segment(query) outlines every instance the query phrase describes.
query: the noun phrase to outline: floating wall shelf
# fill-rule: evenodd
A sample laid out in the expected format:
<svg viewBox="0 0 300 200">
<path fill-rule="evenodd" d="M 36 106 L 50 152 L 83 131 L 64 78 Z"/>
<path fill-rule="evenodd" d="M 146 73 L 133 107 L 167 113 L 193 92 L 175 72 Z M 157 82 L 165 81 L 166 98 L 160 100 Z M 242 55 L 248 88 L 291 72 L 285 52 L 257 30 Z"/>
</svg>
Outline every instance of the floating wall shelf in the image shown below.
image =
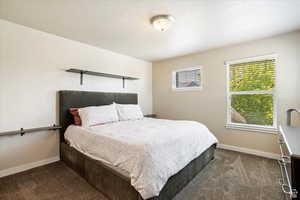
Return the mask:
<svg viewBox="0 0 300 200">
<path fill-rule="evenodd" d="M 82 86 L 83 82 L 83 76 L 84 74 L 88 75 L 99 76 L 111 78 L 122 79 L 123 81 L 123 89 L 125 86 L 125 80 L 138 80 L 138 78 L 126 76 L 112 74 L 106 73 L 97 72 L 84 70 L 72 68 L 69 69 L 65 71 L 68 71 L 66 72 L 79 73 L 80 75 L 80 83 Z"/>
</svg>

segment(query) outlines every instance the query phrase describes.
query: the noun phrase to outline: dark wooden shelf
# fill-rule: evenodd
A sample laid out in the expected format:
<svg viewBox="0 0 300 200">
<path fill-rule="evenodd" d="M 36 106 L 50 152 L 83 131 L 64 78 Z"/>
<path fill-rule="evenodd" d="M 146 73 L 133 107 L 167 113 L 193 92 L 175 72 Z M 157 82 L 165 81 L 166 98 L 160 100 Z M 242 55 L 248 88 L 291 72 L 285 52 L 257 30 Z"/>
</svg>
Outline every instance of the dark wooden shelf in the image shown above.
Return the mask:
<svg viewBox="0 0 300 200">
<path fill-rule="evenodd" d="M 122 79 L 123 81 L 123 89 L 125 86 L 125 80 L 138 80 L 138 78 L 126 76 L 119 75 L 106 73 L 98 72 L 91 71 L 78 69 L 73 68 L 69 68 L 71 69 L 66 70 L 67 72 L 78 73 L 81 75 L 80 78 L 80 83 L 82 86 L 83 82 L 83 75 L 86 74 L 86 75 L 99 76 L 111 78 Z"/>
<path fill-rule="evenodd" d="M 146 114 L 148 115 L 144 115 L 144 117 L 153 118 L 157 118 L 157 115 L 155 114 Z"/>
</svg>

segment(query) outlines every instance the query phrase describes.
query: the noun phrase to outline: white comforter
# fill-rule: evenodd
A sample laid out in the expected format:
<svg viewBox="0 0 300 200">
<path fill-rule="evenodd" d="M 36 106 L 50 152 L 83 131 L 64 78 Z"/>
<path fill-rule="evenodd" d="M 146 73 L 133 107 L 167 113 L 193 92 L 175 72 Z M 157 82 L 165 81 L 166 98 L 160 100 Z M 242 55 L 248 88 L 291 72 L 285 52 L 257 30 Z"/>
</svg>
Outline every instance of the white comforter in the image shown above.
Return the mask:
<svg viewBox="0 0 300 200">
<path fill-rule="evenodd" d="M 108 163 L 122 170 L 127 172 L 130 177 L 132 186 L 139 192 L 144 199 L 150 198 L 154 196 L 158 196 L 162 188 L 170 177 L 175 174 L 187 165 L 191 161 L 197 157 L 209 147 L 218 141 L 215 137 L 203 124 L 193 121 L 179 121 L 145 118 L 141 120 L 124 121 L 97 126 L 89 128 L 84 128 L 76 126 L 69 126 L 65 133 L 65 137 L 74 148 L 94 158 Z"/>
</svg>

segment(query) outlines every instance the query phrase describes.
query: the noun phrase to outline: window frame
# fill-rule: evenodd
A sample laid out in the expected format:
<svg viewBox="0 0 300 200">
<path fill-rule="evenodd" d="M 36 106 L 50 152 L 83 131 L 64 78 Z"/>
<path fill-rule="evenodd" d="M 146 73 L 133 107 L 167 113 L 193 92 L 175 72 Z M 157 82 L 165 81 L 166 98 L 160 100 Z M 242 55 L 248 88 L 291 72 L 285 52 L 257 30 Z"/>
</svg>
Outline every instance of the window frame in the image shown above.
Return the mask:
<svg viewBox="0 0 300 200">
<path fill-rule="evenodd" d="M 198 91 L 203 89 L 203 70 L 202 66 L 197 66 L 193 67 L 177 69 L 172 71 L 172 90 L 175 91 Z M 177 88 L 176 85 L 176 73 L 178 72 L 187 71 L 191 71 L 194 70 L 200 70 L 200 86 L 198 87 L 185 87 Z"/>
<path fill-rule="evenodd" d="M 277 103 L 278 105 L 277 90 L 278 85 L 277 78 L 277 72 L 278 58 L 277 54 L 271 54 L 269 55 L 259 56 L 240 59 L 227 61 L 225 62 L 226 72 L 226 98 L 227 104 L 226 108 L 227 116 L 225 128 L 234 129 L 249 131 L 254 131 L 268 133 L 277 133 L 278 131 L 278 120 Z M 274 65 L 275 71 L 275 85 L 274 90 L 268 90 L 248 91 L 230 92 L 230 65 L 234 64 L 250 62 L 267 60 L 270 59 L 274 59 L 275 61 L 275 67 Z M 235 123 L 231 121 L 231 95 L 234 94 L 272 94 L 273 96 L 273 126 L 261 125 L 249 124 Z"/>
</svg>

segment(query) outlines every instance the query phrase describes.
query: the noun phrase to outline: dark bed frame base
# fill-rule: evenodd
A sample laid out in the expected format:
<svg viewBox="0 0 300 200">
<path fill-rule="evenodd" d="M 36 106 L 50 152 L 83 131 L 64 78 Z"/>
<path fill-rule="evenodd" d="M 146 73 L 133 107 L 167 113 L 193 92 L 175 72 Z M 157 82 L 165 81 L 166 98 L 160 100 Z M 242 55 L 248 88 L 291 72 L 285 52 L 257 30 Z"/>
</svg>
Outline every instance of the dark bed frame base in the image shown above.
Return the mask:
<svg viewBox="0 0 300 200">
<path fill-rule="evenodd" d="M 61 159 L 71 168 L 75 171 L 81 176 L 90 184 L 110 199 L 113 200 L 143 200 L 139 193 L 131 186 L 129 178 L 126 177 L 106 166 L 102 163 L 87 156 L 83 154 L 67 144 L 62 141 L 60 151 L 61 149 Z M 149 200 L 170 200 L 188 184 L 212 159 L 213 161 L 216 145 L 213 145 L 198 157 L 192 161 L 184 168 L 176 174 L 169 179 L 166 184 L 161 191 L 159 196 L 148 199 Z"/>
</svg>

